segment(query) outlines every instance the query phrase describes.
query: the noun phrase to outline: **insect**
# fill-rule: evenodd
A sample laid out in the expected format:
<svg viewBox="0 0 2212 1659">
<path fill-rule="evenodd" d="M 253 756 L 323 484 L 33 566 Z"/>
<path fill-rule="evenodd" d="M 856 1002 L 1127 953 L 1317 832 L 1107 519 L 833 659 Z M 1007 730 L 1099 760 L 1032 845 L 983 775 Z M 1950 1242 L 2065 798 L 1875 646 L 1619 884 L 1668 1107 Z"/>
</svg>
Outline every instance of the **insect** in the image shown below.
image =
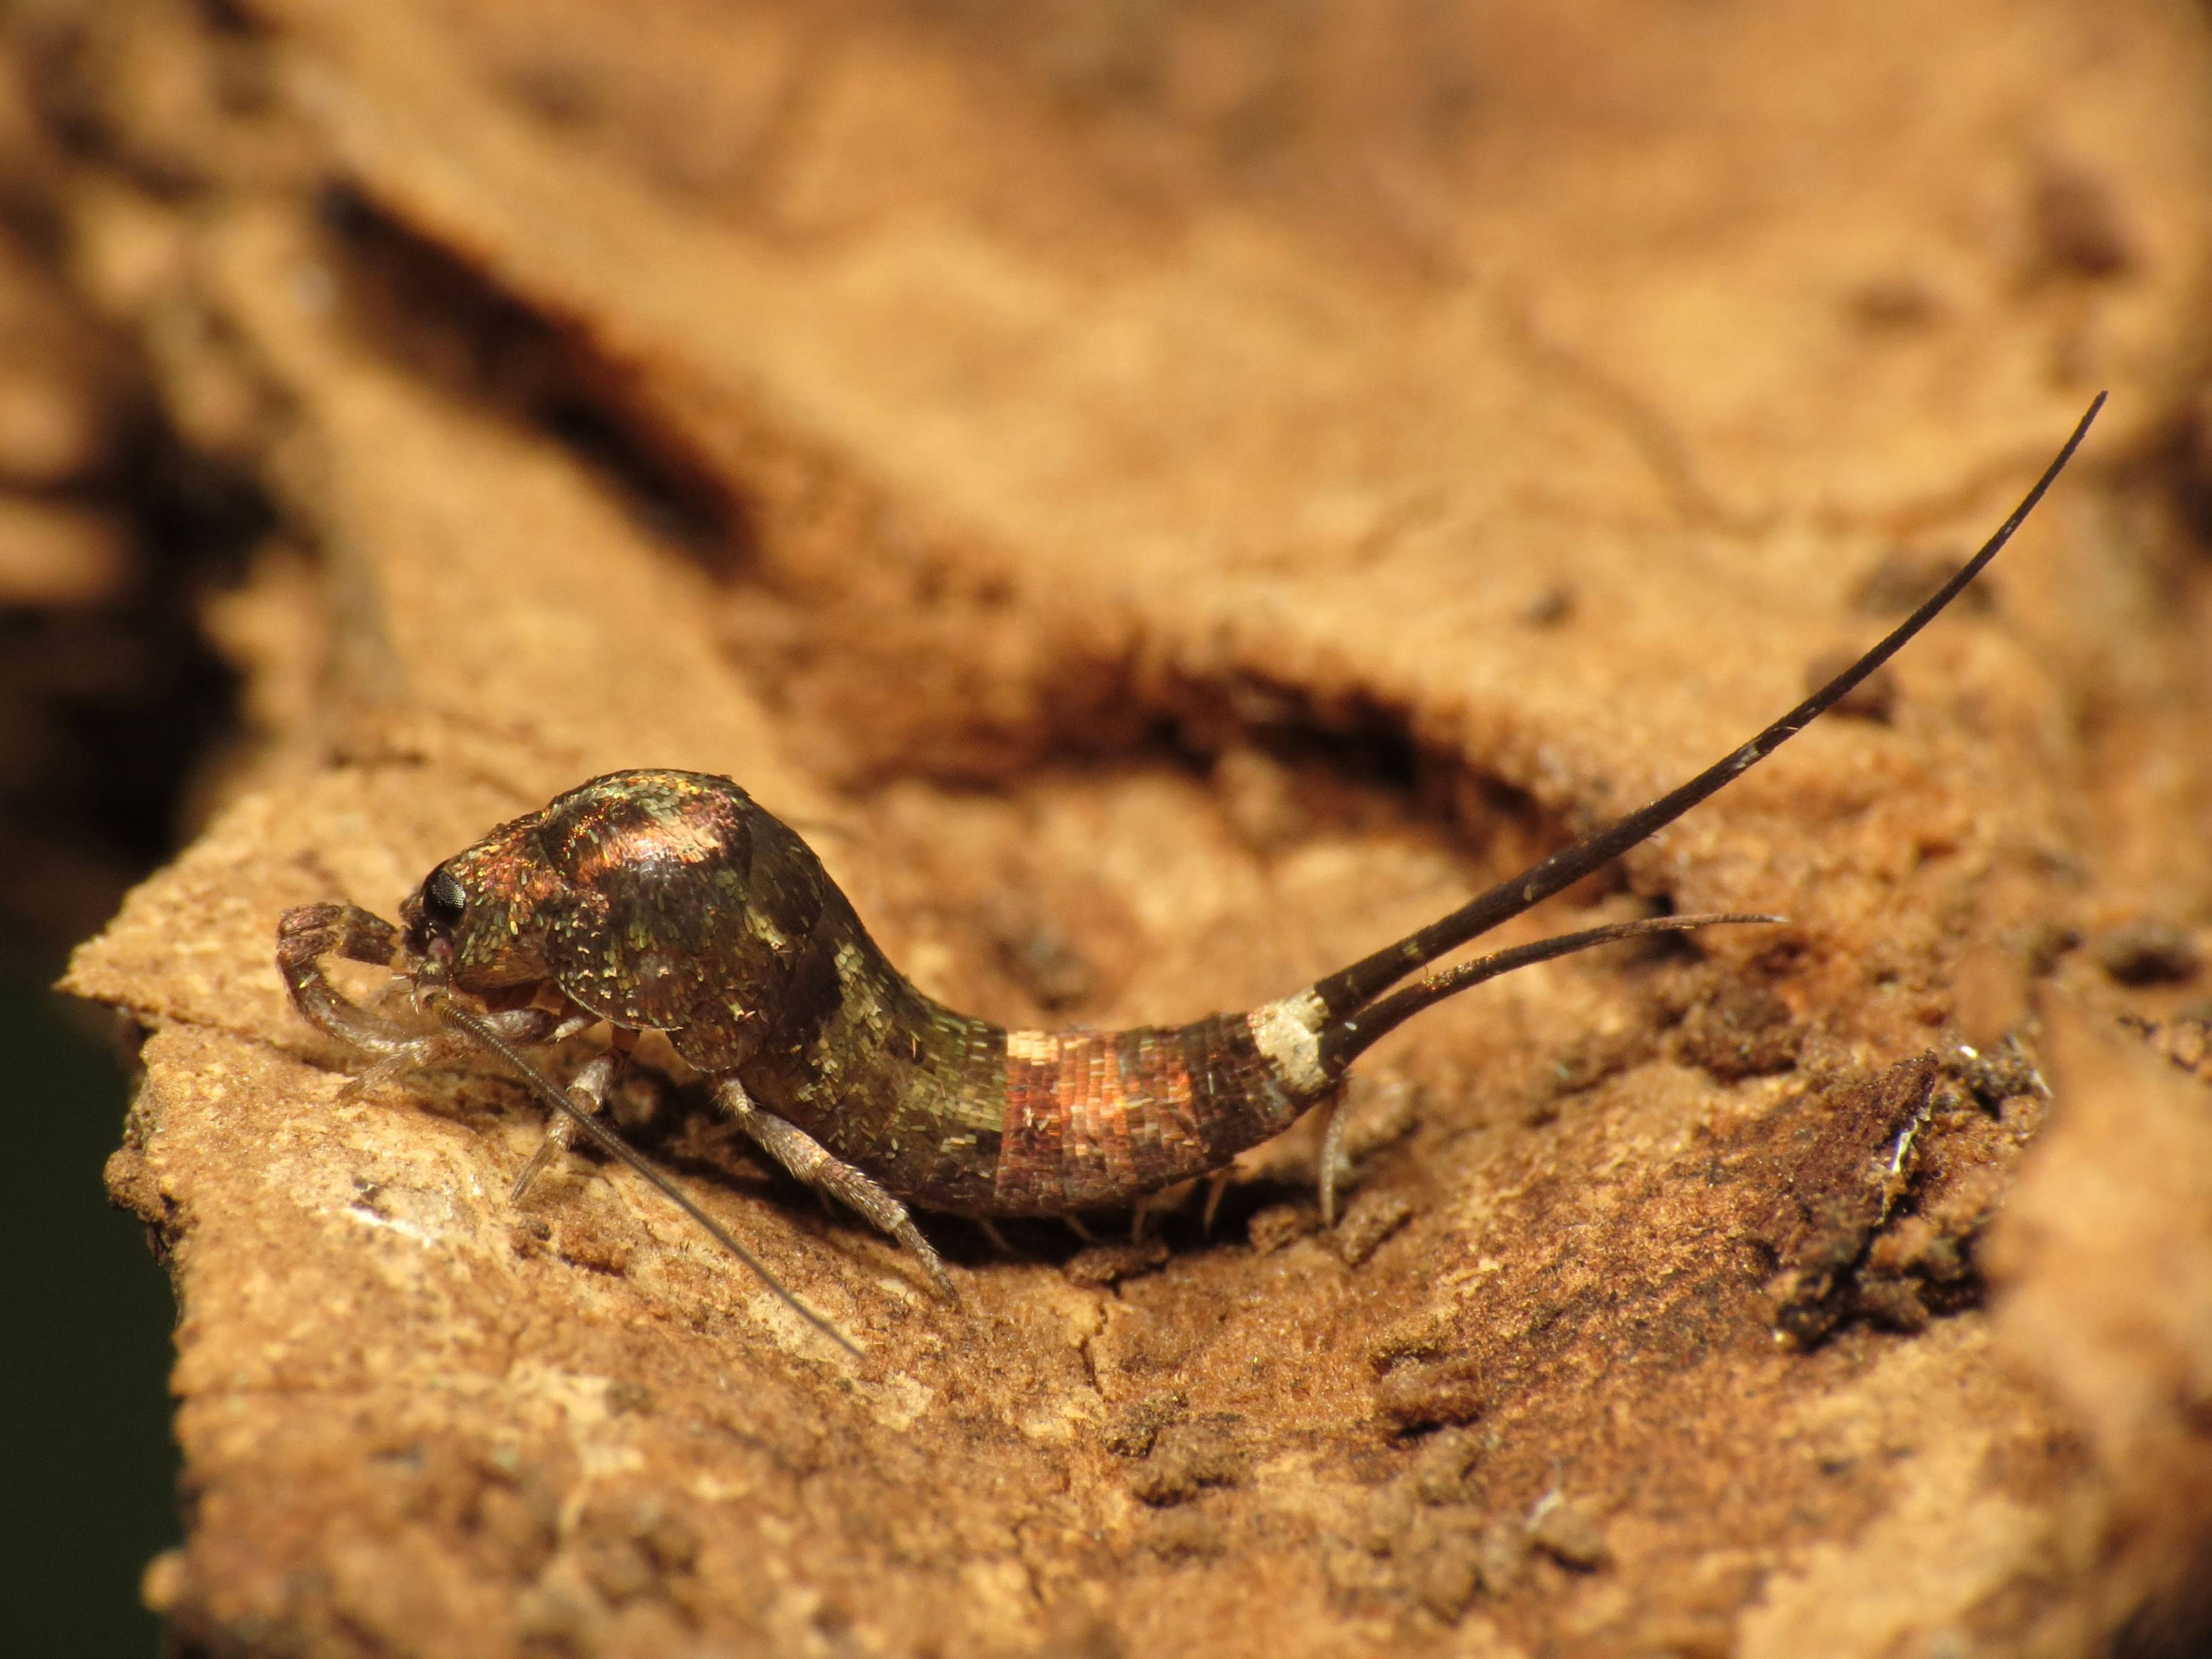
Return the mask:
<svg viewBox="0 0 2212 1659">
<path fill-rule="evenodd" d="M 1386 1032 L 1443 1000 L 1512 969 L 1626 938 L 1779 918 L 1739 915 L 1673 915 L 1589 928 L 1438 969 L 1439 959 L 1620 855 L 1723 787 L 1836 703 L 1938 615 L 2006 544 L 2076 451 L 2105 400 L 2100 393 L 2031 491 L 1975 556 L 1882 641 L 1796 707 L 1704 772 L 1412 933 L 1277 1001 L 1181 1026 L 1107 1032 L 1013 1030 L 947 1009 L 915 988 L 888 960 L 806 843 L 728 779 L 677 770 L 629 771 L 593 779 L 438 864 L 402 906 L 398 927 L 350 903 L 289 909 L 279 921 L 276 960 L 300 1013 L 326 1033 L 378 1059 L 364 1083 L 481 1050 L 502 1059 L 556 1111 L 545 1141 L 514 1183 L 515 1197 L 579 1132 L 645 1176 L 810 1322 L 846 1343 L 598 1116 L 641 1033 L 658 1030 L 705 1079 L 718 1107 L 794 1176 L 851 1206 L 902 1243 L 945 1294 L 952 1282 L 907 1205 L 975 1217 L 1060 1216 L 1115 1206 L 1220 1168 L 1317 1107 L 1331 1111 L 1319 1170 L 1323 1217 L 1333 1219 L 1342 1086 L 1351 1065 Z M 330 954 L 392 969 L 437 1025 L 424 1034 L 346 1000 L 323 973 Z M 604 1023 L 611 1039 L 562 1089 L 523 1052 Z"/>
</svg>

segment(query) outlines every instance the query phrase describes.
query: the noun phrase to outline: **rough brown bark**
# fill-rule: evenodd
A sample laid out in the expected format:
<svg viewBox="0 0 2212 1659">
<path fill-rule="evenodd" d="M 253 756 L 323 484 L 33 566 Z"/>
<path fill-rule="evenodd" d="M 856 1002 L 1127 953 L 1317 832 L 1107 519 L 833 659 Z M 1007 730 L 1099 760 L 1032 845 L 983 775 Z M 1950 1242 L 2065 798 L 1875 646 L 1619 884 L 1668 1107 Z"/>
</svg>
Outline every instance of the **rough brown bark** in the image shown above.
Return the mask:
<svg viewBox="0 0 2212 1659">
<path fill-rule="evenodd" d="M 182 1642 L 219 1652 L 867 1652 L 2074 1653 L 2178 1626 L 2212 1527 L 2212 1127 L 2188 964 L 2212 917 L 2212 568 L 2196 543 L 2212 48 L 2195 14 L 2154 5 L 1679 9 L 783 5 L 135 1 L 19 15 L 16 44 L 70 155 L 58 186 L 77 287 L 139 337 L 184 440 L 258 479 L 282 526 L 212 620 L 251 683 L 259 743 L 226 772 L 209 830 L 78 954 L 68 983 L 145 1027 L 144 1079 L 110 1186 L 156 1228 L 177 1285 L 189 1538 L 148 1580 Z M 1988 585 L 1896 664 L 1895 679 L 1515 938 L 1637 896 L 1790 914 L 1789 927 L 1534 969 L 1414 1023 L 1365 1068 L 1352 1215 L 1316 1231 L 1300 1143 L 1255 1156 L 1212 1239 L 1182 1216 L 1163 1254 L 1021 1233 L 1018 1261 L 942 1221 L 969 1305 L 932 1306 L 889 1247 L 759 1170 L 685 1097 L 634 1132 L 869 1353 L 853 1364 L 798 1326 L 625 1175 L 580 1164 L 514 1212 L 501 1196 L 538 1131 L 521 1091 L 490 1074 L 342 1099 L 343 1063 L 289 1011 L 270 962 L 279 909 L 337 896 L 387 912 L 436 857 L 597 770 L 661 763 L 727 772 L 810 833 L 890 951 L 935 994 L 1012 1022 L 1179 1020 L 1292 988 L 1723 751 L 1995 522 L 2099 385 L 2115 395 L 2093 447 Z"/>
</svg>

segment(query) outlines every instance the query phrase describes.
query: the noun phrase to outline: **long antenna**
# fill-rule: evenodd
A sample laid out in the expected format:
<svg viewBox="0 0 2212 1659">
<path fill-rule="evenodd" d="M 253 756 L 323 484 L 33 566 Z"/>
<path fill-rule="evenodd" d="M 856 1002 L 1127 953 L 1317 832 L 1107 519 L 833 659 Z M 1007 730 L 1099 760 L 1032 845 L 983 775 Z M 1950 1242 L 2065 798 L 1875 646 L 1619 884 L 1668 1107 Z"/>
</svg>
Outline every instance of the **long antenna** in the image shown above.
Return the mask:
<svg viewBox="0 0 2212 1659">
<path fill-rule="evenodd" d="M 2016 507 L 1978 552 L 1940 588 L 1875 647 L 1785 714 L 1725 757 L 1687 781 L 1615 823 L 1548 856 L 1413 934 L 1317 981 L 1313 988 L 1332 1021 L 1353 1014 L 1408 974 L 1537 904 L 1644 841 L 1726 786 L 1817 718 L 1873 673 L 1941 612 L 2002 550 L 2071 459 L 2107 399 L 2100 392 L 2063 447 Z"/>
<path fill-rule="evenodd" d="M 785 1306 L 856 1358 L 864 1357 L 859 1346 L 828 1318 L 809 1307 L 690 1199 L 674 1182 L 592 1115 L 583 1110 L 489 1023 L 452 1000 L 451 994 L 440 986 L 428 991 L 423 1000 L 436 1017 L 502 1058 L 543 1099 L 584 1131 L 601 1149 L 634 1170 L 674 1203 L 758 1279 Z"/>
</svg>

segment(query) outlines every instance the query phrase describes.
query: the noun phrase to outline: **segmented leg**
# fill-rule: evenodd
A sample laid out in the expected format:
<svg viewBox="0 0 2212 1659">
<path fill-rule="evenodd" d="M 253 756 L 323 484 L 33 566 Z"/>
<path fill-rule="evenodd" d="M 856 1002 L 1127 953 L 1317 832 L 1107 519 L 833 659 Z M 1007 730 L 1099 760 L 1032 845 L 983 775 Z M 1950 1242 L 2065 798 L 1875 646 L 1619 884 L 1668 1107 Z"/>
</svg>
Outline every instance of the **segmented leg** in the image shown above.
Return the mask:
<svg viewBox="0 0 2212 1659">
<path fill-rule="evenodd" d="M 587 1113 L 595 1115 L 601 1111 L 613 1086 L 624 1071 L 636 1034 L 617 1027 L 611 1046 L 586 1063 L 567 1085 L 567 1093 Z M 549 1123 L 543 1140 L 510 1187 L 510 1202 L 520 1203 L 528 1188 L 555 1160 L 571 1150 L 580 1130 L 573 1119 L 556 1113 Z"/>
<path fill-rule="evenodd" d="M 483 1050 L 467 1038 L 446 1029 L 405 1036 L 379 1046 L 375 1063 L 348 1081 L 341 1091 L 342 1097 L 367 1093 L 400 1079 L 425 1071 L 447 1067 L 465 1067 L 483 1059 Z M 505 1039 L 524 1048 L 554 1042 L 571 1033 L 552 1012 L 530 1007 L 492 1013 L 483 1017 Z"/>
<path fill-rule="evenodd" d="M 1225 1165 L 1214 1170 L 1206 1177 L 1207 1188 L 1202 1212 L 1201 1226 L 1203 1236 L 1211 1238 L 1220 1203 L 1233 1177 L 1233 1165 Z"/>
<path fill-rule="evenodd" d="M 941 1296 L 957 1302 L 957 1292 L 939 1256 L 913 1221 L 905 1206 L 862 1171 L 839 1160 L 794 1125 L 756 1106 L 735 1078 L 723 1078 L 714 1085 L 715 1098 L 739 1125 L 766 1152 L 798 1179 L 849 1206 L 914 1254 Z"/>
<path fill-rule="evenodd" d="M 1346 1108 L 1346 1095 L 1340 1091 L 1328 1105 L 1317 1174 L 1319 1201 L 1323 1227 L 1334 1227 L 1336 1218 L 1336 1185 L 1343 1158 L 1343 1144 L 1348 1116 Z"/>
<path fill-rule="evenodd" d="M 1152 1194 L 1140 1194 L 1132 1203 L 1129 1243 L 1133 1246 L 1144 1243 L 1151 1212 L 1150 1203 Z"/>
<path fill-rule="evenodd" d="M 324 903 L 289 908 L 279 920 L 276 961 L 296 1007 L 311 1024 L 337 1040 L 373 1054 L 386 1054 L 411 1041 L 416 1034 L 351 1002 L 327 981 L 320 958 L 332 954 L 377 966 L 396 967 L 403 947 L 399 933 L 392 924 L 354 904 Z"/>
<path fill-rule="evenodd" d="M 293 908 L 280 917 L 276 963 L 299 1012 L 319 1030 L 378 1059 L 376 1063 L 346 1085 L 348 1093 L 366 1091 L 407 1072 L 459 1062 L 479 1053 L 475 1046 L 447 1029 L 425 1032 L 408 1027 L 350 1001 L 331 984 L 322 968 L 322 957 L 333 955 L 406 973 L 401 935 L 390 922 L 354 904 L 333 902 Z M 557 1040 L 592 1022 L 574 1018 L 563 1021 L 545 1010 L 526 1007 L 495 1012 L 486 1017 L 504 1037 L 523 1046 Z"/>
</svg>

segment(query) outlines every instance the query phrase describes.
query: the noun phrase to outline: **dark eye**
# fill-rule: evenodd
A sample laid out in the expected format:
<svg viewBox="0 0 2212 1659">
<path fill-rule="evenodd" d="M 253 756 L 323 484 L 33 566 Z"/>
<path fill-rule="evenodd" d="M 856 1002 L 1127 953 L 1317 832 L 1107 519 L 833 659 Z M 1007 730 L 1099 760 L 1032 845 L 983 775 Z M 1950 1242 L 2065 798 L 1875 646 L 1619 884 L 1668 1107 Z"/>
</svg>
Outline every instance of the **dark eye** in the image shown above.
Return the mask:
<svg viewBox="0 0 2212 1659">
<path fill-rule="evenodd" d="M 430 924 L 440 928 L 449 928 L 459 923 L 466 910 L 467 895 L 459 880 L 447 869 L 441 866 L 426 879 L 422 892 L 422 915 Z"/>
</svg>

